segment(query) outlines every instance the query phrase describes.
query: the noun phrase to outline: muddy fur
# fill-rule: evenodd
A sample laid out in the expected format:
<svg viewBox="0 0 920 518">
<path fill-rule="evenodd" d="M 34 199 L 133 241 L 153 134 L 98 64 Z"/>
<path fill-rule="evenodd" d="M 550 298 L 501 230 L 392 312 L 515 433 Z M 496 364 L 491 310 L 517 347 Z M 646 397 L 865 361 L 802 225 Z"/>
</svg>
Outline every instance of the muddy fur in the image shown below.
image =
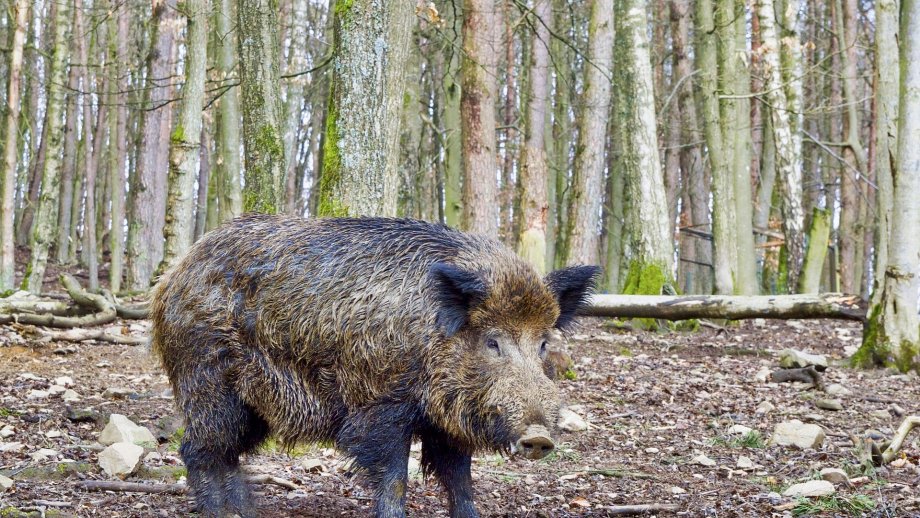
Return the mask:
<svg viewBox="0 0 920 518">
<path fill-rule="evenodd" d="M 270 434 L 287 444 L 332 440 L 353 459 L 377 489 L 376 516 L 404 516 L 407 457 L 413 436 L 423 441 L 423 467 L 441 481 L 448 492 L 452 516 L 476 516 L 469 473 L 470 455 L 477 450 L 505 451 L 531 423 L 553 428 L 560 403 L 557 389 L 544 373 L 545 339 L 552 329 L 569 326 L 590 288 L 598 269 L 588 266 L 556 271 L 543 279 L 498 241 L 419 221 L 376 218 L 307 220 L 282 216 L 247 215 L 237 219 L 204 236 L 155 288 L 152 305 L 153 350 L 161 359 L 187 423 L 181 451 L 198 505 L 205 516 L 256 515 L 238 471 L 238 455 L 252 451 Z"/>
</svg>

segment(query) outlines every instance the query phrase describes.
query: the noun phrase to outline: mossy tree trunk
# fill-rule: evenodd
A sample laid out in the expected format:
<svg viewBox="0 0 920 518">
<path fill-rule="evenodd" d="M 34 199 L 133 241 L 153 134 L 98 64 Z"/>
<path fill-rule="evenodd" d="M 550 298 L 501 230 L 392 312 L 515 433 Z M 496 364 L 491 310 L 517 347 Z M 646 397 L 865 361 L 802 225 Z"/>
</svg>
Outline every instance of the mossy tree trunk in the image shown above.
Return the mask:
<svg viewBox="0 0 920 518">
<path fill-rule="evenodd" d="M 583 106 L 578 115 L 578 135 L 570 196 L 568 200 L 568 215 L 565 252 L 565 264 L 597 264 L 599 260 L 600 207 L 603 199 L 604 183 L 604 144 L 606 140 L 611 94 L 612 65 L 614 36 L 614 0 L 597 0 L 591 3 L 591 12 L 588 27 L 588 62 L 585 66 L 585 89 L 583 97 Z"/>
<path fill-rule="evenodd" d="M 832 223 L 830 219 L 830 212 L 816 207 L 813 210 L 810 227 L 808 233 L 807 252 L 805 256 L 797 288 L 798 293 L 807 294 L 815 294 L 819 292 L 822 271 L 827 252 Z"/>
<path fill-rule="evenodd" d="M 673 285 L 673 237 L 670 233 L 669 212 L 663 174 L 658 154 L 656 116 L 645 6 L 641 0 L 616 0 L 616 13 L 615 73 L 617 85 L 614 116 L 618 123 L 619 146 L 622 156 L 619 161 L 624 177 L 626 208 L 625 216 L 628 248 L 630 253 L 624 292 L 632 294 L 658 295 Z"/>
<path fill-rule="evenodd" d="M 0 162 L 0 293 L 14 288 L 14 267 L 15 263 L 14 248 L 14 196 L 18 153 L 19 119 L 21 104 L 19 98 L 26 24 L 29 4 L 28 0 L 17 0 L 14 7 L 15 23 L 11 39 L 10 59 L 8 71 L 7 93 L 6 102 L 8 107 L 5 118 L 5 129 L 2 162 Z"/>
<path fill-rule="evenodd" d="M 414 16 L 410 2 L 387 2 L 380 0 L 341 0 L 335 2 L 332 82 L 327 111 L 323 169 L 319 189 L 318 216 L 367 216 L 396 216 L 399 159 L 400 111 L 402 106 Z"/>
<path fill-rule="evenodd" d="M 282 103 L 280 92 L 280 64 L 278 6 L 276 0 L 240 0 L 237 9 L 237 22 L 242 115 L 245 168 L 245 186 L 242 193 L 242 211 L 247 212 L 256 212 L 273 214 L 279 212 L 283 203 L 283 182 L 286 166 L 282 136 L 284 130 Z"/>
<path fill-rule="evenodd" d="M 497 149 L 496 134 L 495 103 L 497 96 L 497 53 L 499 49 L 500 11 L 498 0 L 466 0 L 464 4 L 464 15 L 462 27 L 461 89 L 461 129 L 463 161 L 463 225 L 466 230 L 498 238 L 499 216 L 496 155 Z"/>
<path fill-rule="evenodd" d="M 240 101 L 238 88 L 230 88 L 218 101 L 216 119 L 214 169 L 212 173 L 219 188 L 219 221 L 227 221 L 234 218 L 242 213 L 240 142 Z M 230 82 L 237 63 L 237 45 L 233 30 L 237 16 L 237 0 L 215 0 L 214 20 L 213 25 L 216 32 L 216 66 L 218 79 L 223 83 Z"/>
<path fill-rule="evenodd" d="M 110 33 L 115 36 L 111 39 L 110 50 L 114 66 L 116 86 L 114 95 L 110 96 L 115 107 L 116 112 L 112 134 L 110 140 L 110 149 L 115 153 L 110 162 L 110 180 L 112 188 L 112 222 L 110 236 L 111 259 L 110 264 L 110 290 L 115 293 L 120 292 L 123 272 L 125 245 L 124 221 L 125 217 L 125 177 L 127 164 L 128 124 L 128 79 L 126 62 L 128 57 L 129 20 L 130 12 L 125 5 L 118 7 L 116 13 L 110 23 Z"/>
<path fill-rule="evenodd" d="M 194 222 L 193 215 L 195 182 L 200 168 L 202 113 L 207 63 L 207 45 L 209 8 L 209 0 L 185 0 L 181 8 L 187 21 L 187 35 L 185 71 L 185 82 L 182 88 L 178 122 L 170 137 L 167 209 L 163 235 L 165 239 L 164 254 L 158 269 L 161 274 L 167 271 L 191 245 L 193 238 Z"/>
<path fill-rule="evenodd" d="M 461 226 L 463 216 L 462 197 L 462 144 L 460 106 L 461 98 L 460 56 L 462 21 L 459 2 L 443 10 L 442 14 L 446 22 L 446 37 L 443 52 L 447 55 L 445 76 L 440 83 L 443 89 L 443 146 L 445 155 L 443 197 L 444 195 L 444 221 L 448 226 L 456 228 Z"/>
<path fill-rule="evenodd" d="M 796 143 L 794 129 L 799 126 L 791 121 L 791 114 L 793 110 L 789 104 L 780 63 L 780 44 L 774 18 L 774 0 L 758 0 L 757 4 L 761 38 L 763 43 L 760 49 L 764 69 L 766 98 L 770 106 L 772 137 L 776 152 L 777 173 L 780 181 L 780 191 L 782 198 L 783 229 L 787 256 L 787 290 L 792 293 L 797 289 L 799 276 L 805 260 L 804 216 L 802 206 L 802 190 L 801 145 Z"/>
<path fill-rule="evenodd" d="M 547 252 L 546 227 L 549 214 L 549 200 L 547 194 L 548 175 L 547 171 L 545 134 L 547 113 L 549 107 L 550 67 L 549 58 L 550 29 L 552 25 L 552 10 L 551 0 L 536 0 L 533 10 L 535 33 L 531 39 L 531 52 L 529 82 L 529 97 L 525 125 L 524 158 L 520 177 L 521 219 L 521 231 L 518 241 L 518 253 L 536 267 L 538 271 L 544 272 L 550 267 L 546 259 Z"/>
<path fill-rule="evenodd" d="M 863 366 L 873 363 L 895 367 L 903 372 L 910 370 L 920 371 L 920 316 L 917 311 L 917 301 L 920 294 L 920 235 L 917 231 L 920 226 L 920 205 L 916 202 L 920 194 L 920 130 L 920 0 L 904 0 L 901 5 L 900 46 L 900 82 L 897 135 L 898 139 L 896 159 L 892 171 L 893 191 L 893 206 L 888 244 L 888 262 L 884 275 L 879 302 L 871 307 L 869 321 L 865 329 L 862 348 L 854 357 L 854 362 Z"/>
<path fill-rule="evenodd" d="M 22 283 L 22 289 L 35 293 L 41 292 L 50 247 L 55 238 L 55 227 L 59 206 L 59 188 L 63 134 L 63 120 L 62 115 L 68 50 L 67 31 L 70 3 L 65 1 L 55 4 L 56 11 L 53 23 L 53 49 L 51 59 L 47 106 L 45 120 L 47 143 L 47 153 L 41 172 L 41 191 L 29 241 L 31 253 L 28 265 Z"/>
</svg>

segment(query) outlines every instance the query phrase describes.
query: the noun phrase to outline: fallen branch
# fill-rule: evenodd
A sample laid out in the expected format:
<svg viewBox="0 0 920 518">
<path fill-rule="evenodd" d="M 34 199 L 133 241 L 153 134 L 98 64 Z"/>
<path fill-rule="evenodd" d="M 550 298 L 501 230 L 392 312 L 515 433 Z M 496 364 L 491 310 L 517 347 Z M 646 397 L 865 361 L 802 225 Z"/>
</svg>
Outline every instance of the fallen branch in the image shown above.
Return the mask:
<svg viewBox="0 0 920 518">
<path fill-rule="evenodd" d="M 54 341 L 61 341 L 80 342 L 93 340 L 118 344 L 137 345 L 143 345 L 149 340 L 145 337 L 126 335 L 112 334 L 100 329 L 86 329 L 77 328 L 64 331 L 49 331 L 37 330 L 40 335 L 49 337 Z"/>
<path fill-rule="evenodd" d="M 607 507 L 603 509 L 607 516 L 625 516 L 661 512 L 678 512 L 680 508 L 677 504 L 638 504 L 634 505 L 620 505 Z"/>
<path fill-rule="evenodd" d="M 809 367 L 801 368 L 779 369 L 771 374 L 772 381 L 777 382 L 784 382 L 797 381 L 806 383 L 810 383 L 817 389 L 823 392 L 824 386 L 821 374 L 816 370 L 814 366 L 807 366 Z"/>
<path fill-rule="evenodd" d="M 84 327 L 106 324 L 114 321 L 117 315 L 114 305 L 101 295 L 90 293 L 84 289 L 74 277 L 68 274 L 61 274 L 60 281 L 70 296 L 77 305 L 94 310 L 92 313 L 76 316 L 63 316 L 54 312 L 38 313 L 27 312 L 7 314 L 0 314 L 0 324 L 15 323 L 63 328 Z"/>
<path fill-rule="evenodd" d="M 87 480 L 77 482 L 76 486 L 81 489 L 92 491 L 133 492 L 156 494 L 185 494 L 188 490 L 188 486 L 184 484 L 173 483 L 169 484 L 128 482 L 120 481 Z M 250 484 L 276 485 L 291 490 L 295 490 L 299 488 L 297 484 L 285 479 L 269 475 L 249 475 L 244 478 Z"/>
<path fill-rule="evenodd" d="M 733 320 L 755 318 L 784 319 L 812 319 L 823 318 L 865 321 L 867 312 L 860 306 L 858 297 L 838 294 L 761 296 L 664 296 L 594 294 L 588 306 L 581 311 L 581 315 L 626 318 L 648 318 L 674 320 L 713 318 Z"/>
<path fill-rule="evenodd" d="M 881 456 L 882 463 L 887 464 L 891 462 L 902 447 L 906 437 L 913 428 L 920 427 L 920 416 L 909 416 L 904 419 L 896 432 L 891 444 L 885 450 Z"/>
<path fill-rule="evenodd" d="M 102 294 L 109 300 L 111 304 L 115 306 L 118 317 L 124 319 L 132 319 L 136 320 L 149 318 L 149 308 L 147 304 L 143 304 L 136 306 L 127 306 L 120 303 L 110 291 L 106 290 L 102 290 Z"/>
</svg>

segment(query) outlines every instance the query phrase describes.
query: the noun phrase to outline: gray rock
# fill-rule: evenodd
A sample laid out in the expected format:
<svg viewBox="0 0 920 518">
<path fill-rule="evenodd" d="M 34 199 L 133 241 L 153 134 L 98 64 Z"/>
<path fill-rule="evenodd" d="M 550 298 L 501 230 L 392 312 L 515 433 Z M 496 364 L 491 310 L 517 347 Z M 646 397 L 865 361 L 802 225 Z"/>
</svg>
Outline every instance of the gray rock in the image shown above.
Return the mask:
<svg viewBox="0 0 920 518">
<path fill-rule="evenodd" d="M 749 457 L 745 456 L 739 456 L 736 463 L 736 467 L 740 469 L 747 470 L 755 468 L 753 461 Z"/>
<path fill-rule="evenodd" d="M 780 366 L 784 368 L 803 368 L 813 365 L 819 371 L 826 370 L 828 363 L 827 359 L 824 355 L 812 354 L 793 349 L 784 349 L 780 354 Z"/>
<path fill-rule="evenodd" d="M 755 414 L 761 415 L 765 415 L 772 412 L 777 408 L 773 404 L 768 401 L 763 401 L 756 407 Z"/>
<path fill-rule="evenodd" d="M 792 420 L 777 424 L 771 439 L 772 444 L 787 446 L 791 445 L 804 449 L 812 448 L 817 449 L 822 445 L 826 435 L 820 426 L 812 424 L 805 424 L 798 420 Z"/>
<path fill-rule="evenodd" d="M 828 385 L 825 389 L 825 391 L 828 395 L 840 397 L 852 395 L 852 391 L 840 384 L 835 383 Z"/>
<path fill-rule="evenodd" d="M 66 389 L 62 394 L 62 400 L 66 402 L 76 402 L 80 400 L 79 394 L 75 391 L 71 389 Z"/>
<path fill-rule="evenodd" d="M 54 380 L 54 384 L 66 387 L 72 386 L 74 384 L 74 380 L 69 376 L 62 376 L 58 377 Z"/>
<path fill-rule="evenodd" d="M 144 451 L 143 447 L 127 442 L 117 442 L 104 449 L 99 455 L 98 460 L 100 467 L 110 476 L 122 477 L 131 474 L 137 467 Z"/>
<path fill-rule="evenodd" d="M 102 394 L 102 398 L 113 399 L 127 399 L 136 394 L 129 389 L 117 387 L 110 387 L 105 390 Z"/>
<path fill-rule="evenodd" d="M 46 448 L 42 448 L 30 454 L 30 456 L 34 462 L 42 462 L 58 455 L 58 452 L 55 450 Z"/>
<path fill-rule="evenodd" d="M 0 442 L 0 452 L 4 452 L 15 453 L 20 451 L 24 448 L 24 444 L 20 442 L 11 442 L 7 443 L 3 442 Z"/>
<path fill-rule="evenodd" d="M 819 399 L 815 401 L 815 406 L 821 409 L 833 411 L 839 411 L 843 409 L 842 403 L 838 400 L 834 399 Z"/>
<path fill-rule="evenodd" d="M 708 457 L 704 454 L 700 454 L 692 459 L 691 462 L 695 464 L 701 465 L 705 467 L 712 467 L 716 465 L 716 461 Z"/>
<path fill-rule="evenodd" d="M 803 497 L 815 497 L 828 496 L 835 493 L 835 488 L 833 484 L 825 480 L 813 480 L 793 485 L 783 492 L 783 496 L 796 498 Z"/>
<path fill-rule="evenodd" d="M 5 438 L 7 438 L 15 434 L 15 429 L 12 425 L 7 425 L 0 429 L 0 437 Z"/>
<path fill-rule="evenodd" d="M 0 475 L 0 491 L 5 491 L 13 487 L 14 481 L 6 476 Z"/>
<path fill-rule="evenodd" d="M 743 425 L 737 424 L 733 424 L 728 430 L 729 434 L 745 436 L 753 431 L 753 429 L 749 427 Z"/>
<path fill-rule="evenodd" d="M 99 442 L 104 445 L 109 445 L 122 442 L 138 444 L 156 445 L 156 440 L 152 434 L 147 428 L 137 425 L 124 416 L 119 414 L 111 414 L 108 423 L 100 435 Z"/>
</svg>

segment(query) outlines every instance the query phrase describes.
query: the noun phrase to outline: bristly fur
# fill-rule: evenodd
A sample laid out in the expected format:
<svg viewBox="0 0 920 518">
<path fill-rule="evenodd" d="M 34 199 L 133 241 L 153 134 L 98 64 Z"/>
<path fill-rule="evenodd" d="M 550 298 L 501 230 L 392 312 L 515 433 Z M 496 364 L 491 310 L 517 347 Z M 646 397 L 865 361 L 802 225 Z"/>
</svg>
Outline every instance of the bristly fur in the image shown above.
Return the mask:
<svg viewBox="0 0 920 518">
<path fill-rule="evenodd" d="M 152 303 L 152 350 L 162 361 L 187 424 L 181 452 L 189 468 L 190 485 L 204 515 L 216 517 L 230 510 L 248 518 L 255 515 L 238 469 L 238 455 L 254 450 L 270 433 L 285 444 L 334 440 L 367 474 L 378 490 L 378 513 L 398 515 L 404 503 L 405 458 L 413 435 L 429 443 L 426 463 L 446 486 L 453 506 L 472 509 L 468 456 L 477 450 L 504 450 L 521 434 L 528 420 L 539 419 L 552 429 L 559 406 L 558 390 L 543 372 L 537 344 L 550 328 L 569 326 L 597 270 L 584 266 L 550 274 L 545 280 L 501 243 L 486 237 L 462 233 L 440 225 L 404 219 L 362 218 L 307 220 L 285 216 L 246 215 L 204 236 L 155 288 Z M 520 351 L 514 363 L 484 355 L 482 345 L 484 333 L 504 333 Z M 454 461 L 440 462 L 430 458 L 435 454 Z"/>
</svg>

